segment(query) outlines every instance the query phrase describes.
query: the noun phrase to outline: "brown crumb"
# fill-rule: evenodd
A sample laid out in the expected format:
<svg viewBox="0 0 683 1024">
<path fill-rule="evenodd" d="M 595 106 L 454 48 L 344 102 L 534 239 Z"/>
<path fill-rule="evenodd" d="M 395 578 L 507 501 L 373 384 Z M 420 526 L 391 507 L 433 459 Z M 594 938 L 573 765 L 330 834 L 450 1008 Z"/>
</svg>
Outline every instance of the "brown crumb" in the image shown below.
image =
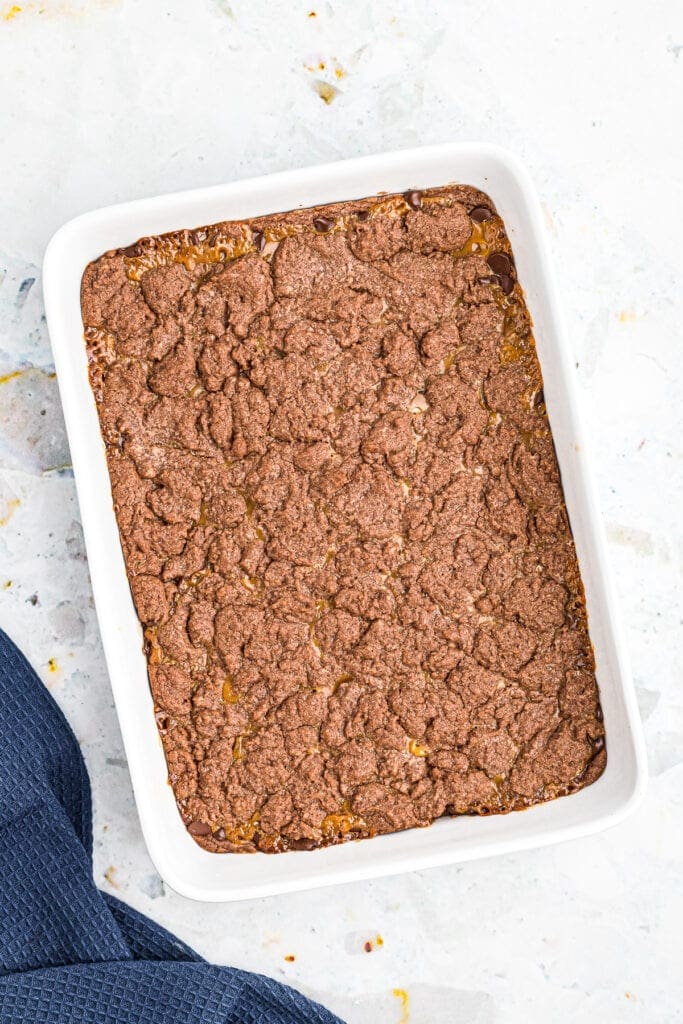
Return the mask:
<svg viewBox="0 0 683 1024">
<path fill-rule="evenodd" d="M 284 956 L 284 960 L 287 962 L 294 962 L 296 958 L 294 954 L 289 954 Z"/>
</svg>

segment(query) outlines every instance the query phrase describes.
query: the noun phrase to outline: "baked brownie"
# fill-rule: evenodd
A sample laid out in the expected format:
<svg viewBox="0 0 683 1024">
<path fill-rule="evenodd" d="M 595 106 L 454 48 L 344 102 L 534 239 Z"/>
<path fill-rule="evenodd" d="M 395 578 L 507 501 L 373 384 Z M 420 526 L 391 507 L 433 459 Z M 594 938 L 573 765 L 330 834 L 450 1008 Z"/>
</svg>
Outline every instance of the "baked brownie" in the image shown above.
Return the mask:
<svg viewBox="0 0 683 1024">
<path fill-rule="evenodd" d="M 470 187 L 452 186 L 261 217 L 151 238 L 102 256 L 84 271 L 81 303 L 91 375 L 111 479 L 113 499 L 133 598 L 143 627 L 150 682 L 175 799 L 189 832 L 211 852 L 306 849 L 430 823 L 441 815 L 504 813 L 569 793 L 595 781 L 606 764 L 605 740 L 582 588 L 547 416 L 530 322 L 503 224 L 488 196 Z"/>
</svg>

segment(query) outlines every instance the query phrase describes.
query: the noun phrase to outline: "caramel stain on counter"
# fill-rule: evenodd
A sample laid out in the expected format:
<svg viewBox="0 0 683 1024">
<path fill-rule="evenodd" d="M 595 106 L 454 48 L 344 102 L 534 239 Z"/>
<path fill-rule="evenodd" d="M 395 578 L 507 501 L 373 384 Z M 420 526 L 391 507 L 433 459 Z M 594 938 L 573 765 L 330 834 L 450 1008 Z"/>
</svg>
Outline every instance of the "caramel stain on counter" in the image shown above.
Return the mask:
<svg viewBox="0 0 683 1024">
<path fill-rule="evenodd" d="M 406 990 L 398 988 L 392 990 L 393 996 L 400 1000 L 401 1008 L 401 1017 L 398 1024 L 409 1024 L 409 996 Z"/>
<path fill-rule="evenodd" d="M 20 377 L 25 374 L 33 373 L 42 374 L 48 379 L 55 379 L 57 374 L 53 371 L 48 371 L 40 367 L 33 366 L 29 366 L 22 369 L 12 371 L 6 374 L 0 376 L 0 386 L 4 385 Z"/>
<path fill-rule="evenodd" d="M 0 515 L 0 527 L 7 525 L 21 503 L 19 499 L 14 498 L 6 501 L 5 504 L 5 509 L 2 515 Z"/>
<path fill-rule="evenodd" d="M 296 958 L 294 954 L 288 954 L 283 957 L 285 961 L 290 963 L 295 962 Z"/>
<path fill-rule="evenodd" d="M 11 588 L 12 586 L 12 580 L 7 580 L 4 584 L 4 589 L 6 590 Z"/>
<path fill-rule="evenodd" d="M 111 865 L 104 871 L 104 876 L 106 880 L 112 887 L 116 889 L 120 889 L 120 884 L 115 880 L 116 870 L 115 866 Z"/>
<path fill-rule="evenodd" d="M 619 312 L 617 319 L 619 323 L 623 324 L 635 322 L 638 318 L 638 314 L 633 310 L 623 310 Z"/>
<path fill-rule="evenodd" d="M 4 8 L 0 14 L 0 20 L 10 21 L 16 18 L 20 13 L 27 15 L 31 14 L 44 15 L 51 17 L 66 17 L 79 18 L 90 14 L 93 8 L 103 10 L 114 7 L 120 4 L 122 0 L 81 0 L 81 3 L 54 3 L 49 5 L 35 2 L 29 2 L 22 5 L 14 4 Z"/>
<path fill-rule="evenodd" d="M 316 92 L 326 105 L 330 105 L 339 93 L 339 90 L 329 83 L 325 82 L 321 80 L 317 80 L 314 84 Z"/>
</svg>

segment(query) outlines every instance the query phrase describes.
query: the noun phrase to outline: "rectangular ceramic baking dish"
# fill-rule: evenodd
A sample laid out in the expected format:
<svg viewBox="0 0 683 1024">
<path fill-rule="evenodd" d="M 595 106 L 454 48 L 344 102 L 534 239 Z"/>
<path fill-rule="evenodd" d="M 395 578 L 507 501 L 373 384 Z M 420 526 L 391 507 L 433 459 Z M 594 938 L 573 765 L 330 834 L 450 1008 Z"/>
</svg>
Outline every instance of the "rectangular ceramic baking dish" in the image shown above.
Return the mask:
<svg viewBox="0 0 683 1024">
<path fill-rule="evenodd" d="M 88 213 L 62 226 L 50 242 L 44 260 L 45 305 L 69 439 L 99 624 L 143 832 L 151 856 L 162 878 L 179 893 L 198 900 L 223 901 L 262 896 L 464 861 L 584 836 L 618 823 L 635 808 L 645 788 L 646 765 L 638 713 L 613 595 L 603 533 L 579 421 L 574 376 L 538 200 L 527 173 L 513 156 L 496 147 L 471 143 L 445 145 L 357 159 L 118 205 Z M 607 737 L 608 766 L 597 782 L 575 794 L 523 811 L 500 816 L 443 818 L 430 826 L 313 851 L 294 851 L 281 854 L 211 854 L 198 847 L 184 828 L 174 801 L 154 717 L 139 624 L 131 599 L 112 504 L 109 481 L 94 399 L 89 385 L 79 299 L 81 278 L 86 264 L 108 249 L 128 245 L 142 236 L 388 192 L 443 185 L 454 182 L 466 183 L 488 192 L 504 219 L 533 321 L 545 388 L 545 396 L 584 583 Z"/>
</svg>

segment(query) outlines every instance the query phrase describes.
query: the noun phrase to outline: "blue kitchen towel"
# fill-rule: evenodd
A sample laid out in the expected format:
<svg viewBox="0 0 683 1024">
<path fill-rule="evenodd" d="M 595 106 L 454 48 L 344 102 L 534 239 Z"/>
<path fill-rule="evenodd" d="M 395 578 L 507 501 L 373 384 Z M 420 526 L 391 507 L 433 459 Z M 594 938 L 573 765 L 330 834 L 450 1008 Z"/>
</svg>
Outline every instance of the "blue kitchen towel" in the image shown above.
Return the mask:
<svg viewBox="0 0 683 1024">
<path fill-rule="evenodd" d="M 340 1024 L 337 1017 L 293 990 L 263 976 L 209 964 L 171 934 L 121 902 L 97 890 L 92 877 L 91 797 L 87 773 L 76 739 L 57 705 L 16 646 L 0 629 L 0 1024 L 212 1024 Z"/>
</svg>

